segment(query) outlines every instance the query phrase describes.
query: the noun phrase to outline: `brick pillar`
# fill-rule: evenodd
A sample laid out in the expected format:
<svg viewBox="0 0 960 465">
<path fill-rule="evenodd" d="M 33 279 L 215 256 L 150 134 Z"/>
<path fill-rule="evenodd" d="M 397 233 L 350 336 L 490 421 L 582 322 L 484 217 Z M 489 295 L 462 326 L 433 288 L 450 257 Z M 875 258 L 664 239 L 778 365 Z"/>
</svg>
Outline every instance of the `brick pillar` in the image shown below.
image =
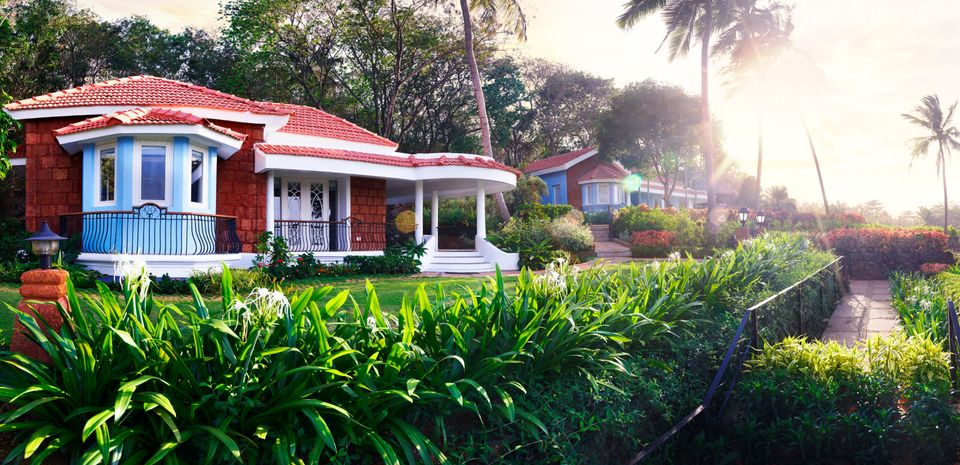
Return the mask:
<svg viewBox="0 0 960 465">
<path fill-rule="evenodd" d="M 21 277 L 22 285 L 20 289 L 20 293 L 23 299 L 18 305 L 18 309 L 25 313 L 34 315 L 42 326 L 41 318 L 47 322 L 51 331 L 59 332 L 63 321 L 57 309 L 57 303 L 69 311 L 66 295 L 67 288 L 66 284 L 68 273 L 63 270 L 38 270 L 26 271 Z M 15 323 L 10 348 L 12 352 L 18 352 L 28 357 L 47 363 L 51 361 L 47 354 L 24 334 L 25 329 L 18 320 Z M 42 303 L 28 303 L 28 301 L 39 301 Z"/>
</svg>

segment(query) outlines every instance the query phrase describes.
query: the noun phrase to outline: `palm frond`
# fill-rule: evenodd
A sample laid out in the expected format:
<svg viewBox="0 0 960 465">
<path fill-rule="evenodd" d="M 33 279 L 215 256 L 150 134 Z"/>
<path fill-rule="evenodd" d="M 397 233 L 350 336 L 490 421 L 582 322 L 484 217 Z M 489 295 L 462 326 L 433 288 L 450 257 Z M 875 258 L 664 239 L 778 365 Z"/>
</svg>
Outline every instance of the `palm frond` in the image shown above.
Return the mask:
<svg viewBox="0 0 960 465">
<path fill-rule="evenodd" d="M 667 5 L 668 0 L 630 0 L 623 4 L 624 11 L 618 17 L 616 21 L 618 27 L 625 29 L 629 29 L 636 25 L 641 20 L 648 16 L 661 10 Z"/>
</svg>

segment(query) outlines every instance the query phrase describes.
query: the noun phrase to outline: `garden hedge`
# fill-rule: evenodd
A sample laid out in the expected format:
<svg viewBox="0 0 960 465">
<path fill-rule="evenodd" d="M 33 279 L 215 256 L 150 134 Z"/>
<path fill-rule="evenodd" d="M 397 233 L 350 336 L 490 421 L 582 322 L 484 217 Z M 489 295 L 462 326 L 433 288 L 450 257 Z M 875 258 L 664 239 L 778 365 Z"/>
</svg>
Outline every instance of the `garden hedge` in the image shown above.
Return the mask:
<svg viewBox="0 0 960 465">
<path fill-rule="evenodd" d="M 947 248 L 948 238 L 943 232 L 901 229 L 869 228 L 856 229 L 845 228 L 830 231 L 821 237 L 821 242 L 824 247 L 834 250 L 836 254 L 844 257 L 844 264 L 851 278 L 856 279 L 886 279 L 892 271 L 919 271 L 922 264 L 929 263 L 954 263 L 954 258 Z"/>
</svg>

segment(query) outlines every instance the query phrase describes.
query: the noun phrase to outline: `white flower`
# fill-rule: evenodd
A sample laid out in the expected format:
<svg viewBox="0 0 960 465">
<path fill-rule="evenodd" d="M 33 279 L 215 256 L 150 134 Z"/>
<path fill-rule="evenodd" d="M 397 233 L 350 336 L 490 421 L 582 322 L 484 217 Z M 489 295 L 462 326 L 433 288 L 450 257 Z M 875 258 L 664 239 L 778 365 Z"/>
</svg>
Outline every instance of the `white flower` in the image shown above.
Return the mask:
<svg viewBox="0 0 960 465">
<path fill-rule="evenodd" d="M 675 251 L 668 255 L 668 260 L 673 261 L 680 261 L 681 257 L 681 255 L 679 251 Z"/>
<path fill-rule="evenodd" d="M 256 288 L 243 300 L 237 299 L 230 306 L 230 312 L 235 315 L 242 328 L 242 335 L 245 339 L 251 327 L 270 328 L 280 319 L 290 315 L 290 305 L 285 295 L 279 291 L 262 288 Z"/>
<path fill-rule="evenodd" d="M 371 315 L 372 316 L 368 316 L 366 323 L 370 330 L 376 332 L 378 329 L 377 323 L 375 318 Z"/>
<path fill-rule="evenodd" d="M 929 300 L 924 299 L 919 302 L 919 306 L 925 311 L 929 310 L 932 304 Z"/>
<path fill-rule="evenodd" d="M 146 298 L 151 283 L 150 278 L 149 269 L 145 261 L 137 256 L 125 255 L 120 255 L 114 265 L 114 275 L 120 280 L 121 284 L 127 286 L 132 293 L 138 294 L 141 300 Z"/>
</svg>

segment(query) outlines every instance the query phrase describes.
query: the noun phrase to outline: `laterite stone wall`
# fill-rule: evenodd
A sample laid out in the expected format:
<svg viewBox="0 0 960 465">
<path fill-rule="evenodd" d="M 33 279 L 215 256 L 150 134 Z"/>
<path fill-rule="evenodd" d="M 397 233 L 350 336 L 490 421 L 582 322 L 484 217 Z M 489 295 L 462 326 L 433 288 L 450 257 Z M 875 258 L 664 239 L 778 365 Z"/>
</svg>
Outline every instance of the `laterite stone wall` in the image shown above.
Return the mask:
<svg viewBox="0 0 960 465">
<path fill-rule="evenodd" d="M 350 177 L 351 217 L 357 221 L 351 232 L 351 241 L 353 250 L 381 250 L 386 244 L 386 232 L 381 225 L 386 222 L 386 180 L 360 177 Z M 355 226 L 364 223 L 372 223 L 368 226 Z"/>
<path fill-rule="evenodd" d="M 26 157 L 25 206 L 26 227 L 30 231 L 36 231 L 44 220 L 49 222 L 51 229 L 59 232 L 59 214 L 78 212 L 82 209 L 82 154 L 69 155 L 59 144 L 53 134 L 54 130 L 84 119 L 80 117 L 64 117 L 23 121 L 26 143 L 17 151 Z"/>
<path fill-rule="evenodd" d="M 241 149 L 227 160 L 219 159 L 217 166 L 217 214 L 237 217 L 237 228 L 243 252 L 253 252 L 257 236 L 266 229 L 266 204 L 267 174 L 255 174 L 253 145 L 263 141 L 263 125 L 213 120 L 211 122 L 248 135 Z"/>
<path fill-rule="evenodd" d="M 582 187 L 579 183 L 579 179 L 591 170 L 601 163 L 600 155 L 596 155 L 585 160 L 571 167 L 567 172 L 567 196 L 568 204 L 579 210 L 583 210 L 582 199 Z"/>
</svg>

